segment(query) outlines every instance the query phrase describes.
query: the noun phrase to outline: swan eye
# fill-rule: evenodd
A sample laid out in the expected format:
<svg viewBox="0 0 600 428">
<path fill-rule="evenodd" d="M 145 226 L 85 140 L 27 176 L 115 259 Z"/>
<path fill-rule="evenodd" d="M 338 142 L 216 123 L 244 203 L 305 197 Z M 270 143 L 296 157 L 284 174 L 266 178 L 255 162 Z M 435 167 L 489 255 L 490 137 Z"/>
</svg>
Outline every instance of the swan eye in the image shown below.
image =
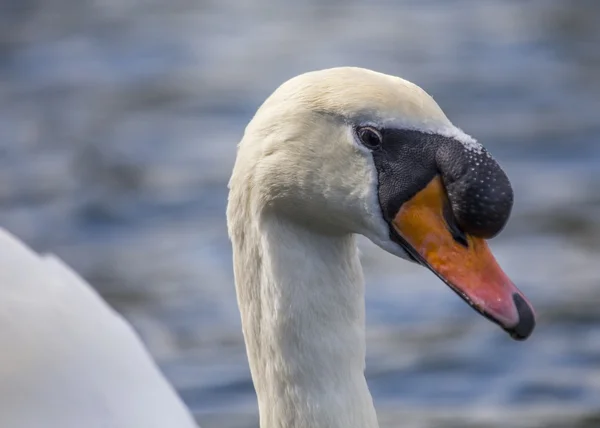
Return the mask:
<svg viewBox="0 0 600 428">
<path fill-rule="evenodd" d="M 358 128 L 357 133 L 358 136 L 363 145 L 370 149 L 376 149 L 380 147 L 382 143 L 382 136 L 380 132 L 376 129 L 372 127 L 367 126 L 367 127 Z"/>
</svg>

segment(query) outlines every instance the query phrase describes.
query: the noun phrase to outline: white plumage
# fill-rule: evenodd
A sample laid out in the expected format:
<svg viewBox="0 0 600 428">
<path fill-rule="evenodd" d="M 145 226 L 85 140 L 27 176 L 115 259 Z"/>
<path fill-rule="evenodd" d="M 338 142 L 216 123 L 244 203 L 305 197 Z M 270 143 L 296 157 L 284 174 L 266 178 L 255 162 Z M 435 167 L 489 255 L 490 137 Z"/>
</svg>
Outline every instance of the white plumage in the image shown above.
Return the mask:
<svg viewBox="0 0 600 428">
<path fill-rule="evenodd" d="M 108 306 L 86 282 L 54 256 L 39 256 L 7 232 L 0 230 L 0 426 L 10 428 L 191 428 L 196 426 L 192 416 L 160 371 L 133 330 L 123 318 Z"/>
</svg>

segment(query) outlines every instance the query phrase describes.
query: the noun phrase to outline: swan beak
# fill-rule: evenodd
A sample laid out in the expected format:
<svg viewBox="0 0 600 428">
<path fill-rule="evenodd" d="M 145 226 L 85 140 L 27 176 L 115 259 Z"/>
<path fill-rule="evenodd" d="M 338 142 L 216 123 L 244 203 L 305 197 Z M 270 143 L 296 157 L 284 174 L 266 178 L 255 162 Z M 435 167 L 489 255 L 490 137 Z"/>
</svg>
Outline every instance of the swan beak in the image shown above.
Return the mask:
<svg viewBox="0 0 600 428">
<path fill-rule="evenodd" d="M 531 334 L 535 326 L 535 316 L 531 305 L 498 265 L 485 240 L 471 235 L 463 235 L 462 239 L 457 239 L 451 232 L 451 228 L 444 217 L 444 209 L 448 202 L 446 193 L 440 178 L 436 177 L 422 190 L 402 205 L 392 222 L 393 228 L 399 236 L 399 242 L 417 261 L 430 269 L 476 310 L 503 328 L 516 340 L 524 340 Z"/>
</svg>

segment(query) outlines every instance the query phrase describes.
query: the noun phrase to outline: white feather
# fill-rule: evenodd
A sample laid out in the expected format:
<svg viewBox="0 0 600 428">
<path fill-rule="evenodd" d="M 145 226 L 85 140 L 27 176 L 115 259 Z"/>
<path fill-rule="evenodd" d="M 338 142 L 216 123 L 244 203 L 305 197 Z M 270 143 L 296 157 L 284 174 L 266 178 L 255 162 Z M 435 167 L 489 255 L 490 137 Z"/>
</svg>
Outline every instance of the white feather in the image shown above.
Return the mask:
<svg viewBox="0 0 600 428">
<path fill-rule="evenodd" d="M 37 255 L 6 231 L 0 229 L 0 391 L 0 426 L 14 428 L 107 428 L 157 427 L 188 428 L 196 427 L 194 420 L 172 387 L 166 380 L 129 324 L 106 304 L 90 286 L 56 257 Z"/>
</svg>

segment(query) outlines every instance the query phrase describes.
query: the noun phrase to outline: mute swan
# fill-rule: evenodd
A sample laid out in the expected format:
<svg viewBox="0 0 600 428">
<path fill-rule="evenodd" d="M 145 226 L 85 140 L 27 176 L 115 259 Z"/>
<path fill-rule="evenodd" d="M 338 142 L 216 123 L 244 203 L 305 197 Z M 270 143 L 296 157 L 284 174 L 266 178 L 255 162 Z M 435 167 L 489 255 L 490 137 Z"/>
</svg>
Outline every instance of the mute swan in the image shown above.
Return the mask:
<svg viewBox="0 0 600 428">
<path fill-rule="evenodd" d="M 499 267 L 484 240 L 498 234 L 508 219 L 514 200 L 509 180 L 497 163 L 481 145 L 453 125 L 435 102 L 423 89 L 402 79 L 359 68 L 337 68 L 303 74 L 284 83 L 263 104 L 245 130 L 229 185 L 228 228 L 232 243 L 236 290 L 251 373 L 257 394 L 261 428 L 378 427 L 377 418 L 363 372 L 365 367 L 364 284 L 354 234 L 361 234 L 394 255 L 428 267 L 476 310 L 502 327 L 518 340 L 529 337 L 535 325 L 532 307 Z"/>
<path fill-rule="evenodd" d="M 102 300 L 92 288 L 54 256 L 41 257 L 31 251 L 14 237 L 0 228 L 0 385 L 0 427 L 13 428 L 165 428 L 197 428 L 193 418 L 173 389 L 163 376 L 130 326 Z"/>
</svg>

